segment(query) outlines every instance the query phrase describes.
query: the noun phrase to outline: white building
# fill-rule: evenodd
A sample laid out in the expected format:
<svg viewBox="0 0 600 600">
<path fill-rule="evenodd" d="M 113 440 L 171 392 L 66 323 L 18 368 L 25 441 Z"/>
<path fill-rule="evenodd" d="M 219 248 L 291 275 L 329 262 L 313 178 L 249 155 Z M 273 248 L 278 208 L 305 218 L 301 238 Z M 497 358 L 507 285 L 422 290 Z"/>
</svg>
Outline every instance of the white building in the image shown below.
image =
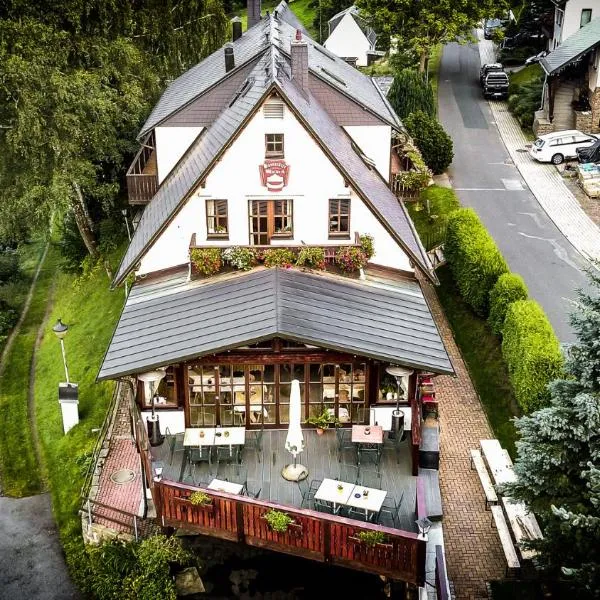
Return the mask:
<svg viewBox="0 0 600 600">
<path fill-rule="evenodd" d="M 328 22 L 328 37 L 323 44 L 327 49 L 348 62 L 357 66 L 368 66 L 372 60 L 382 54 L 377 52 L 375 48 L 377 36 L 375 32 L 360 15 L 358 10 L 354 5 L 333 16 Z"/>
<path fill-rule="evenodd" d="M 594 18 L 600 15 L 600 2 L 597 0 L 556 0 L 555 5 L 553 38 L 550 42 L 549 50 L 554 50 L 565 40 L 576 32 L 577 30 L 586 25 Z"/>
</svg>

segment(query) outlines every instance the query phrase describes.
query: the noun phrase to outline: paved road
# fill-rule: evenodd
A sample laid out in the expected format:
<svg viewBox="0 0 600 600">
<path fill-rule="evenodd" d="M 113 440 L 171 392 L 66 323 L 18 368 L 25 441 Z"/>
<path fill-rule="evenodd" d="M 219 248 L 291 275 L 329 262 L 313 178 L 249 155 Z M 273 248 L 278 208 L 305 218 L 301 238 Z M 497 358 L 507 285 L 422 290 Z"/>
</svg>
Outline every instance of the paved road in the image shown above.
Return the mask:
<svg viewBox="0 0 600 600">
<path fill-rule="evenodd" d="M 69 579 L 52 513 L 48 493 L 26 498 L 16 499 L 0 497 L 0 600 L 30 599 L 35 600 L 72 600 L 80 597 Z"/>
<path fill-rule="evenodd" d="M 478 81 L 480 61 L 477 45 L 448 44 L 444 49 L 439 78 L 439 115 L 444 126 L 453 139 L 455 156 L 448 173 L 463 205 L 474 208 L 496 241 L 512 270 L 522 275 L 528 286 L 531 296 L 543 306 L 561 342 L 570 342 L 575 339 L 568 323 L 568 315 L 571 310 L 569 300 L 575 298 L 576 289 L 587 286 L 586 277 L 582 271 L 588 262 L 574 249 L 549 218 L 528 188 L 510 159 L 494 123 L 488 103 L 482 97 Z"/>
</svg>

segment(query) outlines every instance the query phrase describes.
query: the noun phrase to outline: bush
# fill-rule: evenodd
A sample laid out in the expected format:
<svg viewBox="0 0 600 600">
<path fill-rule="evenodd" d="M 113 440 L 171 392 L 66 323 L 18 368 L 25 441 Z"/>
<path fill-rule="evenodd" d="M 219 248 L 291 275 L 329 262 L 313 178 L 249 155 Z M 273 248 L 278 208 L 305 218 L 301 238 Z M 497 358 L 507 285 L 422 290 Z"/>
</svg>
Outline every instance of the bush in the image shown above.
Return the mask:
<svg viewBox="0 0 600 600">
<path fill-rule="evenodd" d="M 463 298 L 473 309 L 476 313 L 482 316 L 488 316 L 489 294 L 501 274 L 509 272 L 505 261 L 494 241 L 481 222 L 472 208 L 462 208 L 449 215 L 444 252 L 458 288 Z"/>
<path fill-rule="evenodd" d="M 415 112 L 420 111 L 433 118 L 436 113 L 436 102 L 431 84 L 426 80 L 422 74 L 412 69 L 402 69 L 395 77 L 388 94 L 388 99 L 395 111 L 401 119 L 405 119 L 411 114 Z"/>
<path fill-rule="evenodd" d="M 531 129 L 534 119 L 534 113 L 540 108 L 542 94 L 543 82 L 541 77 L 535 75 L 535 78 L 521 83 L 515 83 L 511 81 L 509 89 L 510 95 L 508 101 L 508 107 L 518 120 L 522 128 L 527 129 Z"/>
<path fill-rule="evenodd" d="M 532 300 L 518 300 L 509 306 L 504 323 L 502 347 L 502 353 L 508 369 L 510 379 L 515 392 L 515 397 L 522 410 L 527 413 L 537 410 L 547 405 L 549 398 L 548 383 L 561 376 L 563 360 L 559 342 L 547 317 L 538 303 Z"/>
<path fill-rule="evenodd" d="M 218 273 L 222 266 L 221 250 L 217 248 L 195 248 L 190 251 L 190 259 L 197 271 L 204 276 L 210 276 Z"/>
<path fill-rule="evenodd" d="M 335 260 L 338 267 L 345 273 L 353 273 L 364 267 L 368 261 L 367 256 L 361 248 L 350 246 L 342 247 L 336 254 Z"/>
<path fill-rule="evenodd" d="M 296 263 L 299 266 L 303 266 L 312 269 L 317 269 L 321 270 L 325 269 L 325 252 L 323 248 L 317 247 L 307 247 L 301 249 L 298 255 Z"/>
<path fill-rule="evenodd" d="M 490 309 L 488 321 L 492 330 L 496 334 L 501 334 L 502 332 L 507 310 L 512 303 L 518 300 L 526 300 L 528 297 L 528 291 L 523 278 L 519 275 L 512 273 L 505 273 L 500 276 L 490 292 Z"/>
<path fill-rule="evenodd" d="M 18 259 L 18 255 L 14 252 L 8 251 L 0 254 L 0 283 L 4 283 L 16 279 L 20 275 L 20 271 Z"/>
<path fill-rule="evenodd" d="M 373 236 L 366 234 L 362 234 L 359 239 L 362 251 L 363 251 L 368 261 L 373 257 L 375 253 L 374 240 Z"/>
<path fill-rule="evenodd" d="M 420 111 L 411 114 L 404 122 L 409 133 L 414 140 L 426 163 L 435 175 L 443 173 L 453 160 L 453 144 L 451 139 L 437 120 Z"/>
<path fill-rule="evenodd" d="M 278 248 L 276 249 L 269 249 L 264 252 L 264 265 L 267 267 L 290 267 L 296 263 L 296 256 L 293 251 L 287 248 Z"/>
<path fill-rule="evenodd" d="M 257 254 L 253 249 L 241 247 L 232 247 L 224 250 L 222 254 L 223 259 L 236 269 L 246 271 L 252 269 L 257 263 Z"/>
</svg>

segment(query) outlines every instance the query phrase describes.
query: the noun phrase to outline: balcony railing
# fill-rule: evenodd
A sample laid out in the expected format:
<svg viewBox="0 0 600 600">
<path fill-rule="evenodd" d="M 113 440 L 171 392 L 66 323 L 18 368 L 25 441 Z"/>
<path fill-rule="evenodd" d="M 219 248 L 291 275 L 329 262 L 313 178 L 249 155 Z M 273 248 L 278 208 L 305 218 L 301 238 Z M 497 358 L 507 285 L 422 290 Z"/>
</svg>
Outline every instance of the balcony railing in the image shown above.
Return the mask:
<svg viewBox="0 0 600 600">
<path fill-rule="evenodd" d="M 126 175 L 129 203 L 134 205 L 141 204 L 147 204 L 155 194 L 159 186 L 158 182 L 156 154 L 153 141 L 150 137 L 144 143 L 138 152 Z"/>
</svg>

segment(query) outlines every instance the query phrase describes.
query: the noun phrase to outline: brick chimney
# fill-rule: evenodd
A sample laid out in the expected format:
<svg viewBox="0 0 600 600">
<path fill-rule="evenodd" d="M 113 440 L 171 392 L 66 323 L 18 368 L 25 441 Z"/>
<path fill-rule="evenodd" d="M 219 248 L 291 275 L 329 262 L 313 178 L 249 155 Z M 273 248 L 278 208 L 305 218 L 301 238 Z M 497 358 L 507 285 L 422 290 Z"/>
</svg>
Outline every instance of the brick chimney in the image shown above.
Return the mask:
<svg viewBox="0 0 600 600">
<path fill-rule="evenodd" d="M 224 47 L 225 69 L 226 72 L 229 72 L 234 69 L 235 65 L 234 48 L 232 42 L 227 42 Z"/>
<path fill-rule="evenodd" d="M 302 39 L 302 35 L 300 30 L 297 29 L 295 39 L 291 43 L 291 70 L 292 78 L 296 83 L 296 85 L 304 91 L 308 92 L 308 45 L 306 41 Z"/>
<path fill-rule="evenodd" d="M 247 25 L 248 29 L 253 26 L 261 20 L 261 0 L 247 0 Z"/>
<path fill-rule="evenodd" d="M 242 23 L 240 18 L 239 17 L 235 17 L 231 19 L 232 27 L 232 41 L 234 42 L 242 36 Z"/>
</svg>

